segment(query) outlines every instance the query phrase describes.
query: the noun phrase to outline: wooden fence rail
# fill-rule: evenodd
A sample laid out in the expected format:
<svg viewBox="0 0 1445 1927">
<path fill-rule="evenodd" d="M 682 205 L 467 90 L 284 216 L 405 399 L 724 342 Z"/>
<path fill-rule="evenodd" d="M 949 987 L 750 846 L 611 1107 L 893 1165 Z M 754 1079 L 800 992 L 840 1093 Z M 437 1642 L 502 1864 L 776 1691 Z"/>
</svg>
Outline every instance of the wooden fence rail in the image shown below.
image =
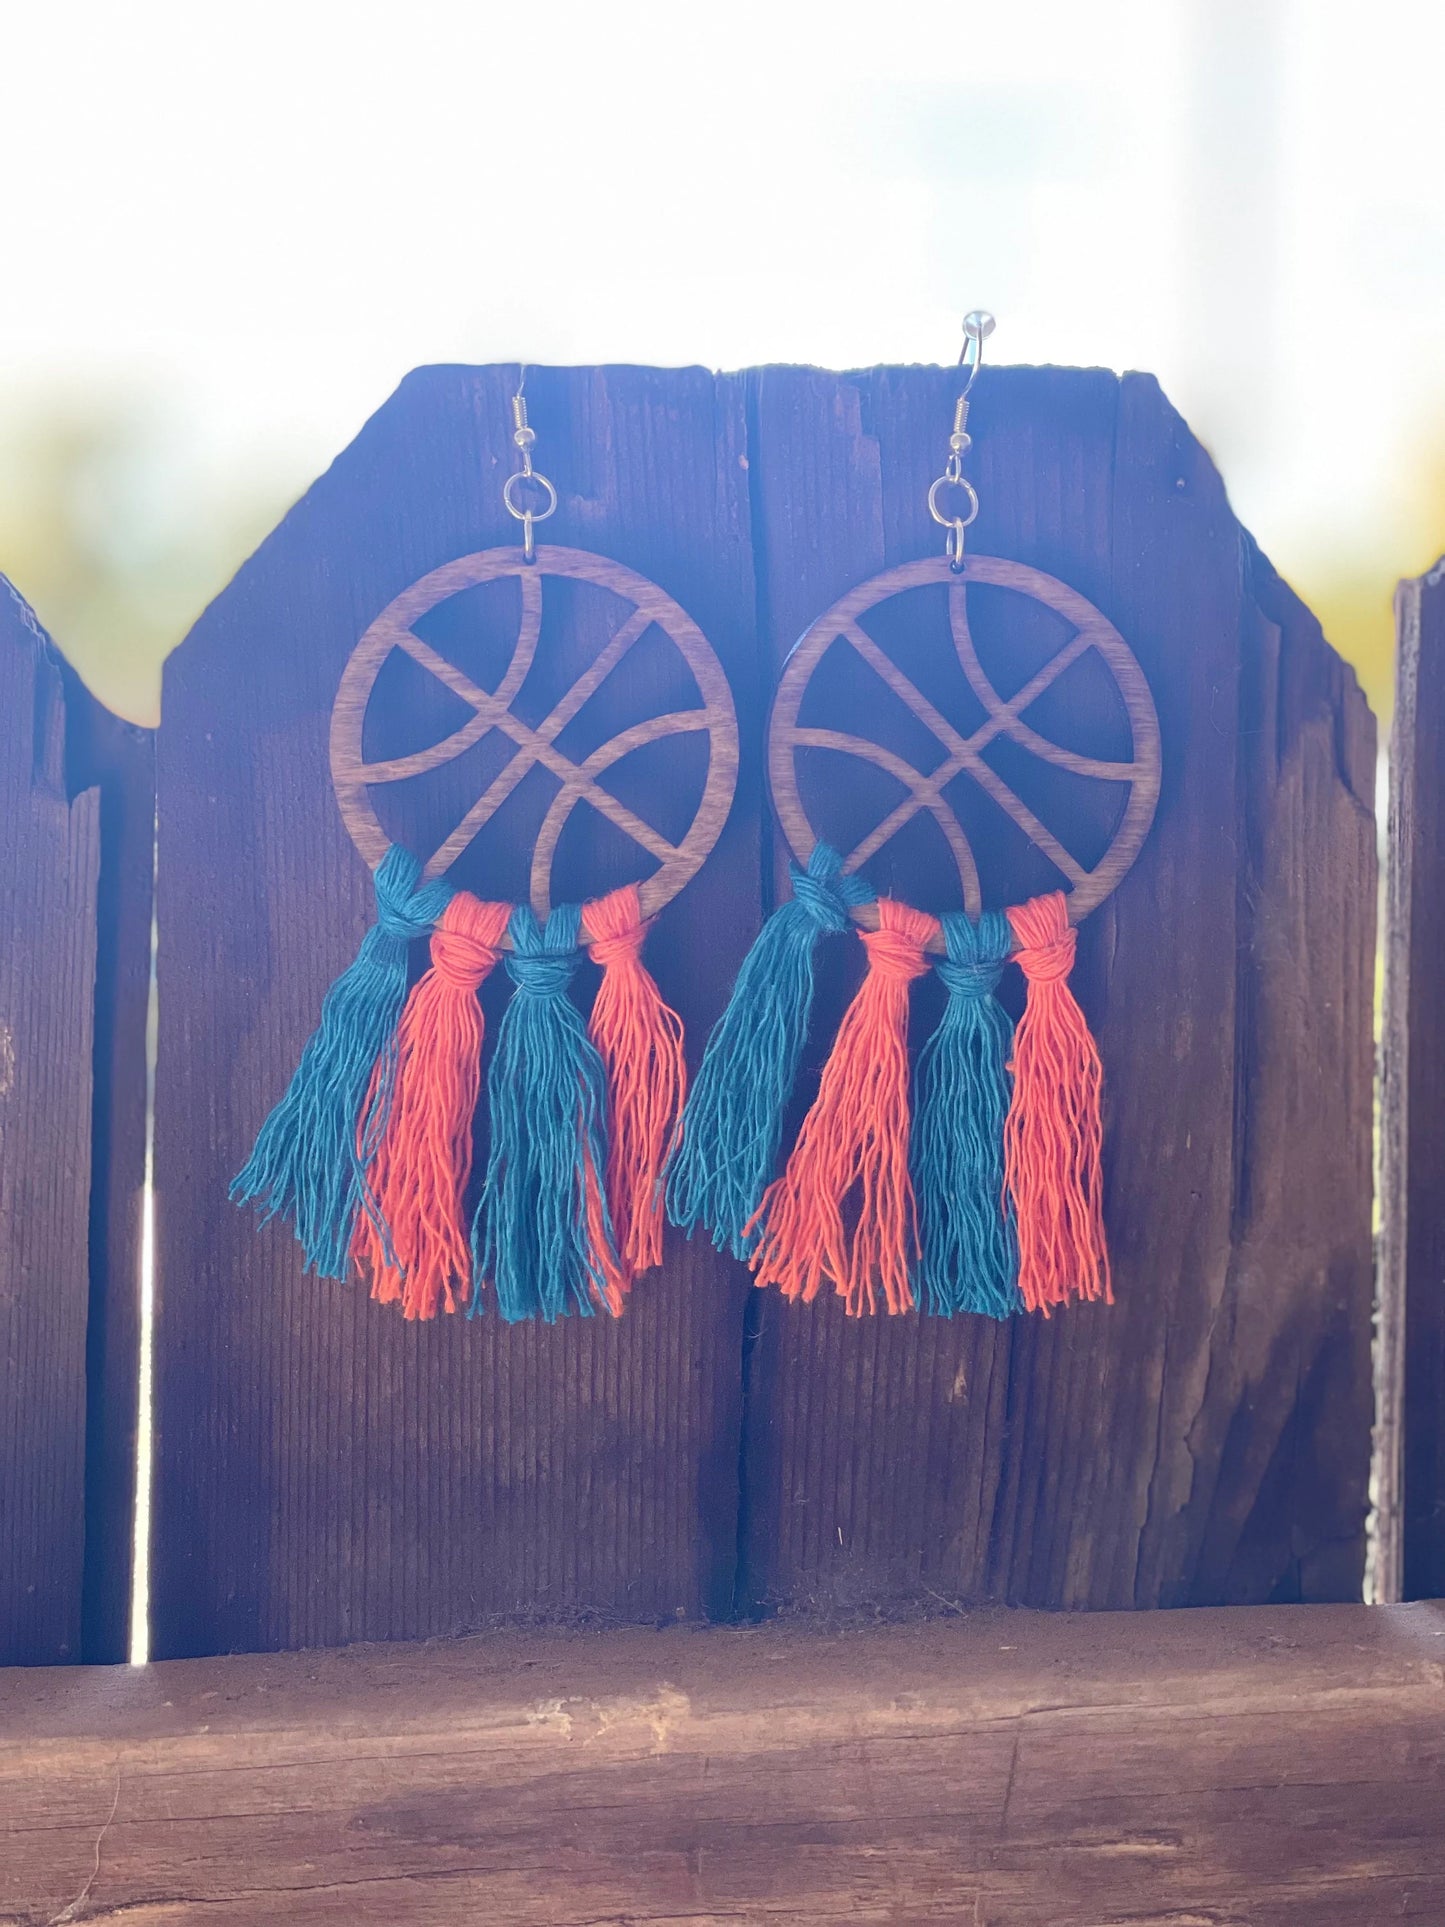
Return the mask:
<svg viewBox="0 0 1445 1927">
<path fill-rule="evenodd" d="M 1120 1302 L 1040 1321 L 847 1320 L 756 1293 L 733 1262 L 675 1237 L 623 1320 L 505 1329 L 492 1319 L 407 1326 L 351 1288 L 304 1278 L 290 1236 L 229 1208 L 225 1188 L 304 1041 L 324 990 L 370 920 L 370 883 L 339 819 L 326 766 L 329 714 L 343 664 L 365 628 L 399 590 L 450 558 L 515 539 L 502 505 L 513 369 L 436 368 L 413 374 L 218 598 L 168 665 L 157 752 L 159 1049 L 156 1091 L 157 1411 L 153 1594 L 156 1650 L 180 1656 L 457 1632 L 498 1619 L 653 1621 L 787 1609 L 879 1612 L 991 1602 L 1094 1607 L 1358 1598 L 1363 1566 L 1371 1413 L 1371 1009 L 1375 891 L 1373 722 L 1351 677 L 1233 519 L 1216 473 L 1150 378 L 1064 370 L 991 369 L 975 391 L 975 473 L 984 506 L 970 543 L 1070 581 L 1122 630 L 1151 681 L 1163 731 L 1164 787 L 1154 834 L 1122 889 L 1084 928 L 1077 981 L 1106 1056 L 1109 1220 Z M 655 580 L 699 622 L 727 668 L 743 737 L 738 799 L 718 850 L 659 923 L 648 955 L 697 1052 L 782 873 L 760 782 L 767 695 L 792 640 L 850 584 L 936 546 L 923 498 L 950 418 L 951 371 L 536 369 L 528 377 L 532 421 L 561 495 L 556 539 L 613 557 Z M 150 915 L 147 793 L 134 771 L 102 796 L 101 987 L 117 1017 L 97 1109 L 98 1189 L 87 1204 L 102 1340 L 91 1365 L 92 1553 L 100 1592 L 121 1572 L 122 1495 L 106 1486 L 134 1419 L 106 1372 L 132 1339 L 134 1204 L 145 1084 L 135 1022 Z M 943 852 L 905 836 L 878 876 L 933 908 L 958 900 Z M 447 732 L 441 691 L 396 680 L 386 726 L 413 749 Z M 558 887 L 592 894 L 627 875 L 625 853 L 587 831 Z M 648 659 L 596 699 L 604 733 L 667 687 Z M 390 833 L 422 835 L 449 799 L 397 784 Z M 1069 719 L 1086 754 L 1114 724 L 1083 699 Z M 820 987 L 821 1032 L 847 992 L 836 962 Z M 457 877 L 501 895 L 517 881 L 474 863 Z M 29 1286 L 19 1301 L 25 1330 L 44 1323 Z"/>
<path fill-rule="evenodd" d="M 1371 1610 L 1359 1605 L 1131 1615 L 994 1615 L 820 1637 L 797 1627 L 499 1635 L 455 1644 L 167 1662 L 141 1672 L 67 1670 L 0 1677 L 0 1921 L 18 1927 L 72 1920 L 335 1923 L 507 1922 L 510 1927 L 584 1927 L 584 1923 L 976 1923 L 976 1927 L 1343 1927 L 1445 1919 L 1444 1611 L 1428 1605 Z"/>
</svg>

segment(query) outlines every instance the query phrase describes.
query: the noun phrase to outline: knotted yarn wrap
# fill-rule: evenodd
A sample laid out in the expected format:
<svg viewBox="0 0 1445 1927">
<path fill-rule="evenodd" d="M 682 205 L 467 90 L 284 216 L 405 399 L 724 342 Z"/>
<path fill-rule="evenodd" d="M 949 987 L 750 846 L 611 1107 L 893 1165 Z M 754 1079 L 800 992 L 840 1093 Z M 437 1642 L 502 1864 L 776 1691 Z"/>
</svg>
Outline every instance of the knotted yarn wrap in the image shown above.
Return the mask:
<svg viewBox="0 0 1445 1927">
<path fill-rule="evenodd" d="M 947 954 L 933 966 L 949 994 L 940 1023 L 920 1054 L 915 1075 L 915 1102 L 910 1161 L 918 1214 L 919 1255 L 914 1276 L 928 1310 L 943 1316 L 972 1311 L 1001 1319 L 1023 1308 L 1018 1283 L 1018 1250 L 1012 1208 L 1005 1196 L 1003 1134 L 1010 1096 L 1007 1062 L 1013 1025 L 993 994 L 1014 944 L 1013 929 L 1003 911 L 991 911 L 975 923 L 959 911 L 940 918 Z"/>
<path fill-rule="evenodd" d="M 395 1031 L 406 992 L 408 946 L 429 934 L 453 893 L 441 880 L 423 883 L 418 859 L 393 845 L 374 873 L 378 921 L 363 938 L 356 957 L 325 994 L 318 1026 L 308 1041 L 285 1094 L 262 1125 L 249 1159 L 230 1187 L 233 1200 L 258 1202 L 264 1221 L 278 1215 L 292 1223 L 308 1269 L 337 1280 L 345 1276 L 353 1230 L 361 1198 L 361 1166 L 372 1145 L 358 1146 L 358 1122 L 374 1077 L 377 1091 L 372 1116 L 378 1133 L 389 1109 L 396 1058 Z"/>
<path fill-rule="evenodd" d="M 486 1175 L 472 1227 L 473 1312 L 481 1309 L 485 1282 L 493 1283 L 499 1312 L 508 1323 L 539 1315 L 549 1323 L 570 1312 L 589 1315 L 600 1306 L 618 1315 L 628 1280 L 617 1256 L 602 1182 L 606 1167 L 606 1082 L 602 1062 L 567 991 L 580 957 L 580 908 L 558 905 L 542 927 L 528 905 L 512 911 L 508 929 L 513 948 L 505 963 L 516 989 L 502 1017 L 488 1081 L 490 1139 Z"/>
<path fill-rule="evenodd" d="M 582 927 L 591 941 L 591 955 L 603 972 L 587 1028 L 605 1069 L 608 1090 L 606 1193 L 618 1254 L 628 1275 L 661 1265 L 663 1224 L 662 1171 L 678 1135 L 686 1083 L 683 1022 L 664 1001 L 640 954 L 650 924 L 643 921 L 636 885 L 629 885 L 582 907 Z"/>
<path fill-rule="evenodd" d="M 726 1008 L 713 1029 L 683 1115 L 681 1139 L 666 1167 L 667 1209 L 673 1223 L 691 1235 L 700 1224 L 710 1232 L 715 1246 L 746 1259 L 754 1241 L 750 1228 L 776 1166 L 783 1122 L 811 1015 L 815 987 L 814 954 L 819 938 L 851 929 L 851 911 L 873 900 L 874 892 L 860 877 L 844 874 L 841 855 L 825 843 L 816 844 L 805 869 L 790 865 L 793 895 L 770 914 L 744 960 Z"/>
<path fill-rule="evenodd" d="M 869 968 L 844 1017 L 784 1174 L 769 1188 L 756 1215 L 761 1234 L 750 1261 L 758 1285 L 775 1284 L 789 1297 L 811 1302 L 828 1279 L 844 1298 L 849 1316 L 875 1313 L 880 1288 L 890 1314 L 912 1309 L 909 1271 L 917 1250 L 916 1208 L 908 1169 L 909 1121 L 907 1034 L 910 984 L 928 970 L 925 947 L 939 932 L 934 918 L 886 897 L 878 901 L 880 928 L 863 934 Z M 850 1241 L 845 1230 L 842 1206 L 856 1186 L 859 1192 L 856 1222 Z"/>
<path fill-rule="evenodd" d="M 1004 1131 L 1006 1183 L 1015 1207 L 1020 1260 L 1019 1285 L 1027 1309 L 1045 1313 L 1075 1298 L 1113 1302 L 1102 1209 L 1102 1072 L 1098 1049 L 1067 981 L 1077 945 L 1062 893 L 1053 893 L 1007 911 L 1018 945 L 1015 955 L 1028 984 L 1025 1010 L 1015 1030 L 1013 1062 L 1014 1087 Z"/>
<path fill-rule="evenodd" d="M 389 1113 L 377 1134 L 369 1128 L 382 1094 L 375 1079 L 362 1118 L 360 1139 L 377 1136 L 352 1243 L 353 1260 L 370 1281 L 373 1300 L 400 1303 L 406 1319 L 428 1319 L 456 1309 L 456 1291 L 470 1283 L 471 1255 L 462 1206 L 472 1167 L 474 1118 L 479 1098 L 484 1024 L 477 992 L 500 958 L 511 907 L 458 892 L 446 907 L 431 938 L 431 964 L 408 996 L 397 1031 L 396 1062 Z"/>
</svg>

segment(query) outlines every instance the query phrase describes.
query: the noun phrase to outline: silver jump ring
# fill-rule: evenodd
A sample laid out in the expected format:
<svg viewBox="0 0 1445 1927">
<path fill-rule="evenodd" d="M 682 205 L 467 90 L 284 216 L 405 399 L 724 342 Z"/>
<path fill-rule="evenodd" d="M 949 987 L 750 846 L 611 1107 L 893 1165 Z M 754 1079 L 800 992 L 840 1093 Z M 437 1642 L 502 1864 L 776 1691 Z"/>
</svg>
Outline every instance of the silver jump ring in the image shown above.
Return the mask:
<svg viewBox="0 0 1445 1927">
<path fill-rule="evenodd" d="M 964 479 L 943 475 L 936 478 L 930 486 L 927 499 L 930 514 L 936 523 L 953 531 L 968 528 L 979 514 L 979 498 L 971 483 Z M 939 493 L 946 487 L 960 489 L 966 497 L 968 505 L 967 512 L 963 516 L 944 514 L 939 505 Z"/>
<path fill-rule="evenodd" d="M 545 521 L 556 511 L 558 504 L 558 493 L 549 478 L 539 472 L 516 471 L 508 476 L 503 488 L 504 503 L 508 511 L 515 519 L 528 523 Z M 532 509 L 519 505 L 515 498 L 516 486 L 524 482 L 534 484 L 542 490 L 546 499 L 546 506 L 540 509 Z"/>
</svg>

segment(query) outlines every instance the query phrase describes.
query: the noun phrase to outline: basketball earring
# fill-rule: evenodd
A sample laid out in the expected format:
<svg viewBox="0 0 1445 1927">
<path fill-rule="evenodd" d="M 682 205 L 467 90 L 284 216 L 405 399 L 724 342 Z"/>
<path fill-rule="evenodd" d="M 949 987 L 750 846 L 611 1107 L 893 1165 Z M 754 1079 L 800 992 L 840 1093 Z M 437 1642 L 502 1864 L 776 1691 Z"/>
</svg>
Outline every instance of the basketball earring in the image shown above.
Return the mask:
<svg viewBox="0 0 1445 1927">
<path fill-rule="evenodd" d="M 1100 1067 L 1097 1050 L 1067 980 L 1075 954 L 1075 925 L 1112 892 L 1134 861 L 1153 819 L 1160 783 L 1160 728 L 1149 687 L 1129 646 L 1097 608 L 1061 581 L 1017 562 L 964 552 L 979 497 L 964 475 L 969 397 L 993 318 L 969 314 L 947 464 L 928 490 L 928 512 L 945 530 L 944 554 L 903 564 L 856 586 L 808 629 L 784 663 L 769 722 L 767 762 L 775 812 L 792 854 L 793 895 L 765 923 L 709 1042 L 685 1111 L 684 1133 L 668 1174 L 671 1217 L 690 1234 L 700 1226 L 751 1266 L 757 1281 L 809 1302 L 830 1284 L 853 1313 L 909 1310 L 920 1295 L 935 1313 L 1049 1311 L 1073 1299 L 1113 1298 L 1102 1214 Z M 1063 772 L 1127 788 L 1104 854 L 1089 868 L 984 756 L 998 742 Z M 857 927 L 867 954 L 867 973 L 843 1020 L 790 1156 L 777 1175 L 783 1118 L 809 1024 L 818 938 Z M 879 740 L 802 719 L 817 673 L 837 651 L 848 652 L 936 743 L 942 758 L 926 775 Z M 976 858 L 949 786 L 967 778 L 1069 886 L 1003 910 L 985 909 Z M 799 780 L 799 764 L 820 752 L 857 758 L 888 774 L 906 793 L 844 857 L 818 835 Z M 1094 651 L 1114 686 L 1131 742 L 1127 758 L 1079 755 L 1031 727 L 1024 716 L 1066 672 Z M 890 655 L 888 609 L 895 598 L 942 589 L 947 597 L 947 636 L 979 722 L 957 727 Z M 1004 697 L 985 670 L 969 624 L 970 587 L 1029 599 L 1068 624 L 1068 640 Z M 937 918 L 872 890 L 861 868 L 921 813 L 933 819 L 955 862 L 965 908 Z M 920 1056 L 910 1098 L 907 1047 L 909 988 L 932 964 L 948 993 L 942 1021 Z M 1027 1002 L 1016 1032 L 992 993 L 1010 959 L 1027 979 Z"/>
<path fill-rule="evenodd" d="M 522 370 L 512 407 L 517 466 L 502 489 L 506 511 L 522 524 L 522 545 L 461 556 L 414 582 L 374 619 L 346 662 L 331 717 L 330 764 L 341 819 L 375 876 L 377 922 L 329 993 L 288 1090 L 265 1122 L 231 1195 L 292 1222 L 308 1268 L 337 1279 L 354 1269 L 410 1319 L 484 1304 L 489 1286 L 505 1319 L 620 1310 L 634 1275 L 661 1262 L 661 1170 L 676 1137 L 684 1090 L 682 1028 L 640 959 L 650 922 L 701 868 L 732 807 L 739 758 L 735 710 L 722 666 L 697 625 L 660 587 L 618 562 L 583 550 L 535 544 L 534 528 L 558 509 L 554 484 L 534 469 Z M 454 760 L 494 732 L 511 754 L 426 861 L 389 840 L 371 799 L 375 786 L 422 775 Z M 659 636 L 684 662 L 702 703 L 646 717 L 577 760 L 557 742 L 640 638 Z M 534 767 L 558 784 L 531 852 L 529 901 L 512 906 L 452 889 L 444 875 Z M 635 749 L 693 731 L 708 736 L 708 765 L 690 828 L 673 844 L 600 780 Z M 624 611 L 593 660 L 538 725 L 516 710 L 540 656 L 547 582 L 560 579 L 572 598 L 597 592 Z M 380 670 L 399 651 L 473 713 L 430 748 L 382 761 L 367 760 L 363 732 Z M 416 631 L 419 621 L 460 593 L 512 583 L 520 612 L 515 642 L 495 688 L 484 689 Z M 579 906 L 551 904 L 552 864 L 566 824 L 584 802 L 635 842 L 657 865 L 646 879 Z M 503 1014 L 490 1073 L 485 1176 L 469 1232 L 463 1215 L 481 1082 L 481 983 L 504 956 L 514 993 Z M 586 1025 L 567 990 L 586 948 L 604 973 Z M 430 935 L 431 964 L 406 996 L 410 945 Z"/>
</svg>

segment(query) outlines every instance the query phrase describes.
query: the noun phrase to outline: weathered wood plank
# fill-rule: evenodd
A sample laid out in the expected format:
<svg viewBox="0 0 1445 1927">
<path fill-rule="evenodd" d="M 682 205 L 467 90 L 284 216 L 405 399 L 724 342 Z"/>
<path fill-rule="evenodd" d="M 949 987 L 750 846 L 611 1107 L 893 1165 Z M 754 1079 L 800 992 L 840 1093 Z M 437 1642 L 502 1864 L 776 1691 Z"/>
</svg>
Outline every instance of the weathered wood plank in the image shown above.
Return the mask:
<svg viewBox="0 0 1445 1927">
<path fill-rule="evenodd" d="M 1445 1002 L 1440 961 L 1445 952 L 1445 786 L 1440 767 L 1441 734 L 1445 727 L 1445 563 L 1401 587 L 1397 599 L 1397 683 L 1391 751 L 1381 1095 L 1381 1297 L 1380 1590 L 1387 1596 L 1416 1597 L 1445 1578 L 1445 1195 Z"/>
<path fill-rule="evenodd" d="M 672 1242 L 664 1272 L 641 1281 L 625 1319 L 506 1329 L 493 1317 L 409 1327 L 358 1289 L 304 1278 L 291 1236 L 228 1207 L 225 1189 L 312 1026 L 323 992 L 371 919 L 371 883 L 339 819 L 327 767 L 328 720 L 344 661 L 371 620 L 405 586 L 448 559 L 519 538 L 502 507 L 515 369 L 428 369 L 412 376 L 220 597 L 167 667 L 159 766 L 161 1036 L 157 1103 L 159 1444 L 154 1582 L 156 1650 L 171 1654 L 419 1635 L 474 1626 L 494 1615 L 660 1619 L 728 1609 L 735 1552 L 742 1286 L 709 1247 Z M 663 991 L 686 1019 L 694 1057 L 758 920 L 757 683 L 741 384 L 702 371 L 529 370 L 527 390 L 539 461 L 563 498 L 547 536 L 618 559 L 660 583 L 697 620 L 721 656 L 737 697 L 746 757 L 738 807 L 706 869 L 660 920 L 648 954 Z M 521 827 L 498 835 L 454 875 L 490 896 L 518 894 L 547 783 L 518 789 Z M 680 695 L 671 670 L 640 649 L 593 702 L 601 735 Z M 595 894 L 638 873 L 635 851 L 591 832 L 559 850 L 558 894 Z M 394 785 L 392 834 L 442 838 L 478 793 L 447 789 L 467 774 L 455 764 L 438 790 Z M 439 740 L 456 724 L 417 677 L 391 691 L 392 755 Z M 583 610 L 548 641 L 563 689 L 597 643 Z"/>
<path fill-rule="evenodd" d="M 1212 1334 L 1208 1399 L 1189 1441 L 1197 1466 L 1189 1516 L 1207 1518 L 1196 1576 L 1169 1600 L 1347 1599 L 1359 1597 L 1369 1485 L 1368 1444 L 1374 1412 L 1369 1340 L 1373 1302 L 1372 1237 L 1375 965 L 1378 916 L 1375 722 L 1350 668 L 1329 648 L 1316 621 L 1246 538 L 1246 617 L 1240 723 L 1239 1010 L 1232 1251 L 1222 1314 Z"/>
<path fill-rule="evenodd" d="M 1037 1617 L 1019 1612 L 814 1637 L 795 1628 L 493 1636 L 473 1642 L 0 1676 L 0 1920 L 21 1927 L 64 1918 L 313 1922 L 693 1922 L 971 1921 L 979 1927 L 1087 1927 L 1122 1921 L 1184 1927 L 1314 1927 L 1444 1916 L 1445 1609 L 1351 1607 Z"/>
<path fill-rule="evenodd" d="M 66 699 L 60 660 L 23 602 L 0 577 L 0 820 L 4 825 L 0 888 L 6 910 L 0 918 L 0 1361 L 6 1390 L 0 1404 L 0 1658 L 13 1665 L 79 1658 L 85 1519 L 86 1384 L 93 1010 L 96 967 L 96 889 L 100 858 L 100 802 L 94 789 L 70 798 L 65 765 Z"/>
<path fill-rule="evenodd" d="M 969 544 L 1062 576 L 1114 620 L 1150 677 L 1163 731 L 1164 784 L 1156 827 L 1133 873 L 1082 930 L 1075 982 L 1106 1062 L 1106 1198 L 1119 1302 L 997 1328 L 980 1321 L 880 1320 L 849 1326 L 836 1302 L 796 1308 L 758 1294 L 746 1418 L 744 1599 L 757 1606 L 862 1607 L 962 1600 L 1095 1607 L 1358 1596 L 1362 1568 L 1370 1399 L 1369 1102 L 1373 729 L 1360 694 L 1300 609 L 1247 547 L 1210 463 L 1148 378 L 1003 368 L 975 390 L 973 472 L 983 504 Z M 810 619 L 855 581 L 937 544 L 924 499 L 951 417 L 952 371 L 883 369 L 852 376 L 770 369 L 753 380 L 753 463 L 763 646 L 776 664 Z M 873 879 L 933 909 L 957 904 L 959 887 L 943 849 L 918 840 L 883 851 Z M 1004 828 L 983 818 L 973 828 L 982 866 L 1013 876 L 1012 900 L 1046 884 L 1009 855 Z M 1085 693 L 1071 718 L 1070 746 L 1108 756 L 1110 719 Z M 819 1003 L 826 1037 L 843 993 L 838 982 Z"/>
</svg>

